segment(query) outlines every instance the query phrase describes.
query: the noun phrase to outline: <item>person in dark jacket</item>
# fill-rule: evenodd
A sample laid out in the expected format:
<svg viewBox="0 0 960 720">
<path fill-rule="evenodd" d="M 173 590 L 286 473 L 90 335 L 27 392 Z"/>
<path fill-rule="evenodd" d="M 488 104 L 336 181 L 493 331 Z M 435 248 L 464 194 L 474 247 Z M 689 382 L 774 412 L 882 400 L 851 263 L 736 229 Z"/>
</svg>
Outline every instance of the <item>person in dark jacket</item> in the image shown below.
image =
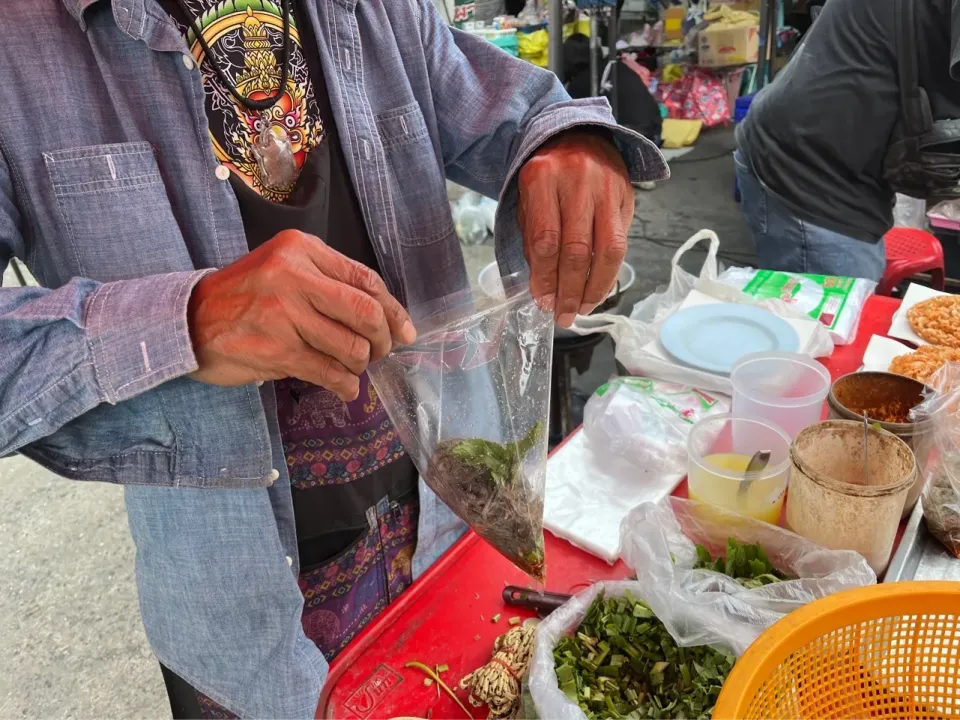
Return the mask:
<svg viewBox="0 0 960 720">
<path fill-rule="evenodd" d="M 754 100 L 746 118 L 737 129 L 736 173 L 746 220 L 755 239 L 758 265 L 768 269 L 880 279 L 886 266 L 883 237 L 893 224 L 894 191 L 883 178 L 883 161 L 900 113 L 896 32 L 898 9 L 897 0 L 829 0 L 785 69 Z M 920 85 L 929 95 L 934 119 L 960 118 L 960 84 L 956 79 L 960 57 L 960 6 L 950 0 L 914 2 Z"/>
</svg>

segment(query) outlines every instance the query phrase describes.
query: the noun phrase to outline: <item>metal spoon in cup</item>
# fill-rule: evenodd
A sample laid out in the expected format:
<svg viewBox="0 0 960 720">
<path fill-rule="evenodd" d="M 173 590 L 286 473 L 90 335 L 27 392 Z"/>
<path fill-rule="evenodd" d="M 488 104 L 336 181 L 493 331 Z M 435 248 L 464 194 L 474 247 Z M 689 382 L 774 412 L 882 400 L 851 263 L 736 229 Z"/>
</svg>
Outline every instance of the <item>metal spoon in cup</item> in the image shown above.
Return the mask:
<svg viewBox="0 0 960 720">
<path fill-rule="evenodd" d="M 771 451 L 767 450 L 762 450 L 756 452 L 751 458 L 748 464 L 743 478 L 740 483 L 738 490 L 738 506 L 742 501 L 747 495 L 750 486 L 769 463 L 771 455 Z"/>
</svg>

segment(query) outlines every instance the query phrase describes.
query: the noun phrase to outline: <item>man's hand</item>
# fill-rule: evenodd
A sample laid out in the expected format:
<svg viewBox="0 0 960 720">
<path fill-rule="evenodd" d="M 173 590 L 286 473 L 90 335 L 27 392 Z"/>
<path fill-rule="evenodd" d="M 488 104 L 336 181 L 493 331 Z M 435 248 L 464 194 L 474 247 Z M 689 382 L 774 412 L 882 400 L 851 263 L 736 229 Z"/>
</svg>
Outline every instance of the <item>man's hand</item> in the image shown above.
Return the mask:
<svg viewBox="0 0 960 720">
<path fill-rule="evenodd" d="M 634 214 L 634 195 L 624 161 L 610 140 L 597 133 L 575 130 L 558 136 L 541 147 L 522 167 L 519 174 L 519 220 L 524 240 L 524 252 L 531 269 L 531 293 L 544 310 L 554 311 L 558 325 L 569 328 L 578 313 L 587 314 L 603 301 L 615 283 L 627 250 L 627 233 Z"/>
<path fill-rule="evenodd" d="M 229 386 L 293 377 L 327 388 L 348 402 L 358 397 L 360 376 L 370 362 L 388 355 L 395 343 L 413 343 L 416 334 L 407 312 L 389 293 L 380 277 L 368 268 L 336 252 L 317 238 L 291 230 L 280 233 L 257 249 L 227 267 L 202 278 L 195 287 L 189 303 L 188 316 L 194 350 L 200 367 L 191 377 L 202 382 Z"/>
</svg>

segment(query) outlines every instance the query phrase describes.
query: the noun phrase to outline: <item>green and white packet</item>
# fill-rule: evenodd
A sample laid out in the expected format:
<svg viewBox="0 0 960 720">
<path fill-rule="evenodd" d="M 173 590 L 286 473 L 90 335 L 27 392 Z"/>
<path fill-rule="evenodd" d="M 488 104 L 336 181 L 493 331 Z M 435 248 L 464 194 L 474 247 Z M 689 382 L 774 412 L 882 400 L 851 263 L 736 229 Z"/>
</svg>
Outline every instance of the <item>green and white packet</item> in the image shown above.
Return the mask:
<svg viewBox="0 0 960 720">
<path fill-rule="evenodd" d="M 866 301 L 874 292 L 877 283 L 869 280 L 836 276 L 791 273 L 778 271 L 736 267 L 727 269 L 720 274 L 719 281 L 758 299 L 779 299 L 796 307 L 811 318 L 820 322 L 828 328 L 835 345 L 849 344 L 855 338 L 861 314 Z"/>
</svg>

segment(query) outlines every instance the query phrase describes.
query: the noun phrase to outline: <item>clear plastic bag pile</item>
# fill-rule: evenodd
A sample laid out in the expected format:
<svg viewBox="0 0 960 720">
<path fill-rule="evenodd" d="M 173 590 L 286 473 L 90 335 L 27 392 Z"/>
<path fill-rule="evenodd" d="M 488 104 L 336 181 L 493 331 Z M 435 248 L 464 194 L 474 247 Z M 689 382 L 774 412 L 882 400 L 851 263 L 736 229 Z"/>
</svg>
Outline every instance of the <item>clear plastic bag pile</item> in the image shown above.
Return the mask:
<svg viewBox="0 0 960 720">
<path fill-rule="evenodd" d="M 399 347 L 369 368 L 370 376 L 409 456 L 430 488 L 481 537 L 535 580 L 544 581 L 543 518 L 553 323 L 553 316 L 538 309 L 522 279 L 512 277 L 503 279 L 505 290 L 498 298 L 479 298 L 468 290 L 410 310 L 419 336 L 414 345 Z"/>
<path fill-rule="evenodd" d="M 929 421 L 931 426 L 927 440 L 932 446 L 927 456 L 926 468 L 921 467 L 920 472 L 924 474 L 925 484 L 921 498 L 923 512 L 929 531 L 955 556 L 960 558 L 960 363 L 947 363 L 934 373 L 927 383 L 932 389 L 923 403 L 911 410 L 910 417 L 916 422 Z"/>
</svg>

